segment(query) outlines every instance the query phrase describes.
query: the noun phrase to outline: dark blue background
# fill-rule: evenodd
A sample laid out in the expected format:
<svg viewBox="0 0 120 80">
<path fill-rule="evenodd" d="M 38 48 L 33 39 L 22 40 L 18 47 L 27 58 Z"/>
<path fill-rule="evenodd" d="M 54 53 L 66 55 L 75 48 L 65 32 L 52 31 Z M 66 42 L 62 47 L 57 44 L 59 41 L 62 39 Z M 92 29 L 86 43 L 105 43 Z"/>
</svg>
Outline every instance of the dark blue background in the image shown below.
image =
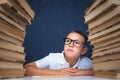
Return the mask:
<svg viewBox="0 0 120 80">
<path fill-rule="evenodd" d="M 59 52 L 63 51 L 63 44 L 64 46 L 63 38 L 66 37 L 67 33 L 72 30 L 80 30 L 86 34 L 87 35 L 88 35 L 87 30 L 88 29 L 87 25 L 84 20 L 84 14 L 85 10 L 92 2 L 92 0 L 27 0 L 33 10 L 34 10 L 35 14 L 34 20 L 33 20 L 31 25 L 27 26 L 26 31 L 25 41 L 24 41 L 23 45 L 25 48 L 26 58 L 25 56 L 26 63 L 37 60 L 41 58 L 42 58 L 47 55 L 51 52 Z M 86 55 L 86 56 L 90 57 L 91 56 L 92 46 L 89 46 L 89 50 Z"/>
</svg>

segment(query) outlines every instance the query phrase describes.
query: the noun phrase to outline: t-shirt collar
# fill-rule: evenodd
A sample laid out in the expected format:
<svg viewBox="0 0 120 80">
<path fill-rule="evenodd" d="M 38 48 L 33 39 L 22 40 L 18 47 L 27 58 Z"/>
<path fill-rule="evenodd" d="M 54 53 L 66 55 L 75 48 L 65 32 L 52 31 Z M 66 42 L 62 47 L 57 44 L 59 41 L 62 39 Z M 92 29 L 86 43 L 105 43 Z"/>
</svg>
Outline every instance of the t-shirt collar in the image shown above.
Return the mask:
<svg viewBox="0 0 120 80">
<path fill-rule="evenodd" d="M 69 64 L 65 59 L 64 56 L 64 51 L 62 51 L 62 55 L 61 53 L 63 60 L 62 58 L 63 62 L 62 60 L 61 63 L 66 64 L 66 63 Z M 74 64 L 73 68 L 78 68 L 79 66 L 80 58 L 79 58 L 75 65 Z"/>
</svg>

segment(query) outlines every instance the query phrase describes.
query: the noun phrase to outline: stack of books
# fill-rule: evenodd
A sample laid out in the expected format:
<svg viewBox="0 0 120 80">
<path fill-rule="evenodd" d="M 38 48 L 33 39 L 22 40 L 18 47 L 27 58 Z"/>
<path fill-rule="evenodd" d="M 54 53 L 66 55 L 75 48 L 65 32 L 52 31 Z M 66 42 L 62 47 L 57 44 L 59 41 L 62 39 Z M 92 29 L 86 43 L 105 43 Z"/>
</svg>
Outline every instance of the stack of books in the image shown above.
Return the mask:
<svg viewBox="0 0 120 80">
<path fill-rule="evenodd" d="M 25 34 L 25 29 L 27 25 L 31 24 L 31 23 L 34 18 L 34 13 L 30 6 L 29 5 L 26 0 L 0 0 L 0 78 L 10 78 L 23 77 L 24 75 L 25 69 L 24 71 L 23 65 L 25 56 L 24 52 L 24 48 L 22 46 L 24 40 Z"/>
<path fill-rule="evenodd" d="M 88 25 L 88 31 L 89 33 L 88 38 L 92 45 L 94 46 L 92 54 L 93 64 L 94 68 L 95 76 L 101 77 L 114 78 L 120 78 L 120 0 L 94 0 L 94 1 L 90 6 L 90 7 L 86 9 L 84 19 L 85 17 L 85 21 Z"/>
</svg>

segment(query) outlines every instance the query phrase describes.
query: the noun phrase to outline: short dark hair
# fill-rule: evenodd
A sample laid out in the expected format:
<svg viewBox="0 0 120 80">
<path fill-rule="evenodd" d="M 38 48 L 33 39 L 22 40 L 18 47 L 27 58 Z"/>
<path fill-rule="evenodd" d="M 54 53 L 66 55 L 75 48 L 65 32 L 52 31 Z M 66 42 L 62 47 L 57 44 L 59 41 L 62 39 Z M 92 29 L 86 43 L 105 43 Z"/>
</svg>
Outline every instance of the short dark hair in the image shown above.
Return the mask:
<svg viewBox="0 0 120 80">
<path fill-rule="evenodd" d="M 88 38 L 82 31 L 78 30 L 75 30 L 70 32 L 67 34 L 71 33 L 75 32 L 73 33 L 78 33 L 78 34 L 83 36 L 85 40 L 84 43 L 84 47 L 87 47 L 88 45 Z"/>
</svg>

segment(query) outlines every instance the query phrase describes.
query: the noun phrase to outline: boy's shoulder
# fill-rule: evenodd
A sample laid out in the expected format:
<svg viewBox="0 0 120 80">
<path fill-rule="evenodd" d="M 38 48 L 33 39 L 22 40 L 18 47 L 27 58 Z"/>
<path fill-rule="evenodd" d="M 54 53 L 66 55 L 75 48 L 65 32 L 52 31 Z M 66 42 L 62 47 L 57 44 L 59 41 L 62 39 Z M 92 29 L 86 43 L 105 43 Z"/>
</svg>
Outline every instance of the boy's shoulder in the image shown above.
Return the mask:
<svg viewBox="0 0 120 80">
<path fill-rule="evenodd" d="M 90 58 L 85 56 L 81 56 L 80 59 L 81 60 L 92 60 Z"/>
</svg>

